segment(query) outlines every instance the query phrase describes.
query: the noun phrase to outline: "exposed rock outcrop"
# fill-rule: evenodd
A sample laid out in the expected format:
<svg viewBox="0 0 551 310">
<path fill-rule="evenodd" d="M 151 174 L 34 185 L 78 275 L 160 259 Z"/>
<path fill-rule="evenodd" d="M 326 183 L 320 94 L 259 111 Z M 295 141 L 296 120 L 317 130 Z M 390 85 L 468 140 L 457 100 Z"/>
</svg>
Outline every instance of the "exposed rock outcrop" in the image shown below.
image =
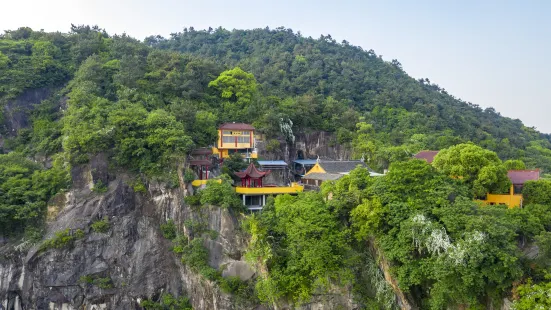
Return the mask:
<svg viewBox="0 0 551 310">
<path fill-rule="evenodd" d="M 213 238 L 205 238 L 204 244 L 209 251 L 209 265 L 222 271 L 223 276 L 236 276 L 244 280 L 256 277 L 255 273 L 241 257 L 248 241 L 240 229 L 239 215 L 215 206 L 209 207 L 192 208 L 184 205 L 183 192 L 180 188 L 168 188 L 160 184 L 149 184 L 147 193 L 134 192 L 131 179 L 123 173 L 108 173 L 107 159 L 102 154 L 92 157 L 89 164 L 73 168 L 73 190 L 53 198 L 48 212 L 48 225 L 45 239 L 54 237 L 56 232 L 68 230 L 76 239 L 57 249 L 40 249 L 40 243 L 34 246 L 3 239 L 0 244 L 0 309 L 46 309 L 50 310 L 73 309 L 140 309 L 139 304 L 144 298 L 157 299 L 164 291 L 177 296 L 184 294 L 189 297 L 194 309 L 244 309 L 243 305 L 237 302 L 234 296 L 222 292 L 219 287 L 181 263 L 180 257 L 170 251 L 171 242 L 162 236 L 159 226 L 171 218 L 187 236 L 195 233 L 184 226 L 185 221 L 201 221 L 207 230 L 216 232 Z M 309 303 L 298 308 L 303 310 L 344 309 L 358 309 L 348 288 L 339 288 L 335 292 L 317 296 Z M 108 218 L 109 230 L 104 233 L 95 232 L 91 227 L 92 222 Z M 97 193 L 91 190 L 99 180 L 109 185 L 106 193 Z M 268 309 L 260 305 L 251 305 L 248 309 Z M 291 306 L 279 306 L 278 309 L 291 309 Z M 77 237 L 79 228 L 85 235 Z"/>
<path fill-rule="evenodd" d="M 179 223 L 201 215 L 183 205 L 183 200 L 179 189 L 168 189 L 158 184 L 150 185 L 148 193 L 135 193 L 123 173 L 112 179 L 106 172 L 105 158 L 99 157 L 92 159 L 90 164 L 73 169 L 74 189 L 65 194 L 64 199 L 55 199 L 64 203 L 55 220 L 49 224 L 46 238 L 51 238 L 56 232 L 68 229 L 73 232 L 81 228 L 86 236 L 61 249 L 39 250 L 39 244 L 26 251 L 23 246 L 9 243 L 0 247 L 0 305 L 5 309 L 137 309 L 141 299 L 157 297 L 163 292 L 169 292 L 175 295 L 186 294 L 191 300 L 195 309 L 235 309 L 230 295 L 221 293 L 216 285 L 195 274 L 180 262 L 178 257 L 169 250 L 172 244 L 161 235 L 159 224 L 169 217 Z M 226 210 L 212 207 L 206 212 L 209 229 L 219 232 L 218 237 L 206 243 L 210 251 L 210 264 L 216 268 L 225 265 L 232 266 L 227 272 L 232 275 L 252 277 L 251 272 L 239 261 L 244 242 L 236 232 L 236 219 Z M 110 228 L 107 233 L 95 233 L 90 228 L 90 223 L 103 218 L 109 218 Z M 108 191 L 103 194 L 92 193 L 91 188 L 97 180 L 109 181 Z M 85 282 L 86 277 L 93 279 L 103 279 L 107 284 L 100 287 Z"/>
</svg>

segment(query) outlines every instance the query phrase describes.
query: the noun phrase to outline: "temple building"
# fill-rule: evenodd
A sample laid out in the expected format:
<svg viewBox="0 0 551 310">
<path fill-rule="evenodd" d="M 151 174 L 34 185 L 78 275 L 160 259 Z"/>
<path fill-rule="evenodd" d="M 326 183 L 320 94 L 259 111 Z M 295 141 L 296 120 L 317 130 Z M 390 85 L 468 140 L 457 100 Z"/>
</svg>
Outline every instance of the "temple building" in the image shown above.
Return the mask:
<svg viewBox="0 0 551 310">
<path fill-rule="evenodd" d="M 211 156 L 213 151 L 209 148 L 200 148 L 192 151 L 190 155 L 189 162 L 190 167 L 192 171 L 197 175 L 197 179 L 192 182 L 192 186 L 197 186 L 204 185 L 210 176 L 210 168 L 213 166 Z"/>
<path fill-rule="evenodd" d="M 350 173 L 354 169 L 358 166 L 362 167 L 367 168 L 367 166 L 364 162 L 360 160 L 340 161 L 320 161 L 318 160 L 314 166 L 302 177 L 302 182 L 306 185 L 318 187 L 325 181 L 335 181 Z M 370 171 L 370 175 L 375 176 L 383 175 Z"/>
<path fill-rule="evenodd" d="M 228 158 L 233 153 L 240 153 L 244 158 L 249 159 L 253 158 L 254 159 L 258 157 L 255 148 L 255 135 L 254 137 L 255 128 L 249 124 L 241 123 L 224 123 L 218 129 L 218 136 L 217 145 L 212 150 L 214 155 L 218 155 L 220 159 Z"/>
<path fill-rule="evenodd" d="M 259 171 L 252 162 L 244 171 L 234 173 L 241 179 L 241 186 L 235 187 L 236 193 L 240 195 L 245 206 L 251 211 L 256 211 L 261 210 L 266 203 L 266 197 L 270 195 L 287 194 L 296 194 L 303 191 L 303 187 L 295 183 L 291 183 L 291 186 L 280 186 L 268 185 L 264 183 L 264 178 L 272 172 L 270 171 Z"/>
<path fill-rule="evenodd" d="M 434 160 L 435 156 L 439 153 L 439 151 L 435 151 L 425 150 L 424 151 L 420 151 L 420 152 L 414 155 L 414 158 L 422 160 L 424 160 L 428 163 L 431 164 Z"/>
<path fill-rule="evenodd" d="M 506 205 L 510 208 L 518 207 L 522 207 L 523 203 L 523 198 L 522 191 L 524 184 L 528 181 L 536 181 L 540 179 L 540 172 L 538 168 L 534 170 L 508 170 L 508 177 L 512 184 L 509 191 L 509 194 L 492 194 L 488 193 L 485 200 L 483 200 L 483 203 L 491 205 L 500 204 Z"/>
</svg>

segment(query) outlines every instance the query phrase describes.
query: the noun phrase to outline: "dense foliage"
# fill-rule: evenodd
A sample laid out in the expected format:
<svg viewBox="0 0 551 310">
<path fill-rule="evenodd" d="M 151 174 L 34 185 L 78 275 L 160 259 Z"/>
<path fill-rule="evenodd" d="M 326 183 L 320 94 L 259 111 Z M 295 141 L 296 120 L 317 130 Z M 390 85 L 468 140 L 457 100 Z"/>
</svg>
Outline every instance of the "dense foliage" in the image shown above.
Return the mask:
<svg viewBox="0 0 551 310">
<path fill-rule="evenodd" d="M 433 164 L 435 168 L 444 174 L 457 179 L 466 184 L 470 187 L 476 196 L 483 196 L 487 193 L 502 193 L 507 192 L 511 184 L 507 176 L 507 169 L 495 152 L 487 150 L 470 143 L 468 144 L 459 144 L 441 151 L 435 158 Z"/>
<path fill-rule="evenodd" d="M 517 307 L 547 307 L 545 277 L 551 255 L 550 181 L 526 183 L 524 209 L 508 209 L 497 206 L 480 207 L 472 198 L 508 190 L 507 169 L 539 168 L 551 171 L 551 137 L 524 126 L 521 121 L 502 117 L 494 110 L 461 101 L 427 79 L 415 80 L 407 75 L 397 60 L 385 62 L 380 55 L 343 42 L 339 44 L 328 35 L 312 40 L 285 28 L 228 31 L 221 28 L 205 31 L 185 30 L 166 39 L 156 35 L 141 42 L 125 35 L 112 37 L 98 27 L 72 26 L 70 33 L 47 33 L 23 27 L 0 36 L 0 105 L 4 113 L 29 90 L 48 89 L 53 95 L 23 112 L 30 126 L 7 132 L 6 118 L 2 118 L 2 151 L 7 154 L 0 155 L 0 235 L 19 233 L 42 224 L 48 199 L 69 186 L 68 168 L 85 163 L 98 152 L 107 155 L 112 167 L 128 169 L 140 180 L 160 179 L 172 185 L 189 183 L 193 176 L 183 170 L 188 152 L 196 146 L 208 146 L 216 140 L 216 126 L 224 121 L 251 122 L 266 139 L 268 149 L 277 150 L 283 142 L 292 147 L 297 138 L 314 131 L 328 131 L 333 139 L 326 144 L 348 146 L 356 158 L 363 158 L 374 170 L 391 169 L 385 177 L 371 178 L 367 169 L 357 169 L 336 182 L 325 182 L 321 192 L 277 197 L 261 214 L 251 217 L 245 224 L 252 238 L 246 257 L 258 270 L 258 280 L 247 283 L 221 277 L 220 271 L 210 267 L 204 238 L 209 234 L 192 222 L 188 230 L 193 232 L 189 239 L 180 235 L 174 222 L 163 223 L 162 233 L 174 242 L 173 249 L 188 267 L 222 287 L 223 291 L 277 305 L 283 299 L 294 304 L 307 303 L 312 297 L 349 284 L 360 304 L 369 308 L 394 308 L 394 296 L 401 293 L 421 308 L 480 308 L 499 303 L 505 295 L 516 299 Z M 192 205 L 216 205 L 238 211 L 243 207 L 226 176 L 220 182 L 210 181 L 205 189 L 185 200 Z M 59 248 L 73 244 L 83 232 L 62 231 L 43 243 L 42 249 Z M 155 309 L 187 308 L 186 300 L 167 297 L 143 306 Z M 421 149 L 444 149 L 436 158 L 433 166 L 409 158 Z M 226 168 L 230 172 L 245 168 L 240 160 L 231 157 Z M 110 226 L 104 219 L 91 225 L 95 232 L 106 232 Z M 93 188 L 99 194 L 108 187 L 98 181 Z M 525 250 L 537 246 L 537 257 L 525 255 Z M 387 284 L 382 272 L 396 280 L 394 287 Z M 146 192 L 142 181 L 132 185 L 137 191 Z"/>
<path fill-rule="evenodd" d="M 36 163 L 26 159 L 18 153 L 9 153 L 11 154 L 0 155 L 0 234 L 11 234 L 24 231 L 26 227 L 35 227 L 40 226 L 45 216 L 48 199 L 62 189 L 66 188 L 68 184 L 68 179 L 67 172 L 58 161 L 57 161 L 52 169 L 46 170 Z"/>
<path fill-rule="evenodd" d="M 351 145 L 357 158 L 364 157 L 374 169 L 383 169 L 421 149 L 441 149 L 458 143 L 471 141 L 497 153 L 501 159 L 521 159 L 529 166 L 551 170 L 551 148 L 550 137 L 525 126 L 519 121 L 502 117 L 491 108 L 485 109 L 455 98 L 427 79 L 414 80 L 405 73 L 398 61 L 386 62 L 372 50 L 365 51 L 344 41 L 339 44 L 329 36 L 322 36 L 318 39 L 306 38 L 285 28 L 228 31 L 224 29 L 197 31 L 192 28 L 173 34 L 167 39 L 157 36 L 147 38 L 142 43 L 125 35 L 112 37 L 99 27 L 73 26 L 68 34 L 39 32 L 24 28 L 8 32 L 0 38 L 0 79 L 5 88 L 0 94 L 4 101 L 29 89 L 60 86 L 70 80 L 63 92 L 69 99 L 63 126 L 54 125 L 61 115 L 54 115 L 32 125 L 40 132 L 27 132 L 21 143 L 39 144 L 44 138 L 55 139 L 63 134 L 68 137 L 63 146 L 74 162 L 84 162 L 90 152 L 109 151 L 119 164 L 150 175 L 166 174 L 172 168 L 166 161 L 190 149 L 193 145 L 206 146 L 216 139 L 216 124 L 225 121 L 249 121 L 273 143 L 275 137 L 292 144 L 296 137 L 313 130 L 334 132 L 334 143 Z M 27 147 L 29 153 L 45 152 L 50 154 L 59 151 L 60 144 L 48 143 L 48 148 Z"/>
<path fill-rule="evenodd" d="M 393 164 L 385 177 L 372 178 L 366 169 L 359 168 L 336 182 L 324 182 L 321 193 L 300 195 L 296 197 L 280 196 L 258 216 L 251 218 L 247 227 L 252 236 L 247 258 L 262 273 L 256 289 L 259 299 L 273 304 L 283 297 L 299 303 L 309 300 L 315 294 L 331 288 L 331 284 L 371 285 L 372 291 L 361 288 L 356 297 L 365 307 L 391 308 L 393 297 L 388 298 L 390 288 L 381 283 L 377 268 L 387 268 L 396 281 L 399 289 L 422 309 L 443 309 L 449 307 L 468 307 L 475 309 L 499 305 L 505 296 L 510 296 L 515 286 L 526 277 L 543 280 L 551 254 L 550 205 L 529 204 L 522 209 L 509 209 L 499 206 L 480 206 L 472 199 L 476 189 L 470 183 L 446 171 L 441 171 L 423 161 L 412 160 Z M 524 248 L 535 244 L 540 248 L 537 257 L 527 258 L 523 253 Z M 462 169 L 469 169 L 471 162 L 464 162 Z M 367 284 L 364 278 L 366 273 L 371 279 Z M 499 159 L 492 164 L 501 165 Z"/>
<path fill-rule="evenodd" d="M 367 123 L 372 124 L 377 140 L 381 141 L 380 152 L 391 146 L 415 144 L 405 151 L 416 152 L 416 148 L 441 149 L 461 142 L 472 141 L 498 153 L 501 159 L 523 159 L 528 166 L 551 169 L 550 150 L 550 136 L 541 134 L 522 125 L 520 121 L 503 117 L 492 108 L 481 109 L 478 105 L 465 102 L 450 95 L 442 88 L 426 79 L 415 80 L 407 75 L 397 60 L 386 62 L 372 50 L 366 51 L 345 41 L 338 43 L 329 35 L 322 35 L 317 39 L 303 37 L 300 33 L 282 27 L 274 29 L 235 30 L 231 31 L 221 28 L 205 30 L 186 29 L 182 32 L 174 33 L 167 39 L 158 36 L 146 38 L 145 43 L 158 48 L 178 51 L 214 60 L 229 68 L 238 67 L 253 74 L 264 97 L 256 105 L 262 106 L 267 113 L 257 120 L 257 126 L 270 132 L 278 120 L 288 118 L 292 121 L 294 133 L 301 133 L 307 129 L 326 130 L 336 132 L 340 143 L 350 142 L 358 117 L 363 117 Z"/>
<path fill-rule="evenodd" d="M 308 193 L 297 197 L 292 197 L 288 195 L 276 197 L 274 204 L 264 208 L 259 218 L 251 218 L 247 224 L 252 235 L 251 244 L 251 249 L 247 255 L 249 261 L 255 265 L 265 265 L 269 272 L 262 274 L 256 288 L 259 299 L 265 302 L 273 303 L 284 297 L 294 302 L 307 302 L 313 294 L 326 291 L 335 283 L 347 283 L 352 277 L 347 268 L 347 256 L 349 249 L 348 241 L 349 231 L 343 228 L 318 193 Z"/>
</svg>

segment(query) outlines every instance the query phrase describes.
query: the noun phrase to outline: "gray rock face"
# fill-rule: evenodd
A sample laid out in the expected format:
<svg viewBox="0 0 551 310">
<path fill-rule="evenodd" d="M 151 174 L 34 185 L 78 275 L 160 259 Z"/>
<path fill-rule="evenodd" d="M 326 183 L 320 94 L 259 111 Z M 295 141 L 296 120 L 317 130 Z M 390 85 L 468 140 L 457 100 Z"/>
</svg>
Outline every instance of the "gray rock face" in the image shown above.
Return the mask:
<svg viewBox="0 0 551 310">
<path fill-rule="evenodd" d="M 4 130 L 8 135 L 13 136 L 22 128 L 25 128 L 29 126 L 29 112 L 33 110 L 35 105 L 40 103 L 43 100 L 49 97 L 52 93 L 52 89 L 48 88 L 40 88 L 36 89 L 26 90 L 17 99 L 6 102 L 8 103 L 3 107 L 4 119 Z"/>
<path fill-rule="evenodd" d="M 168 219 L 172 219 L 186 235 L 194 234 L 183 226 L 185 220 L 201 220 L 209 229 L 218 233 L 215 239 L 205 238 L 205 245 L 209 251 L 209 265 L 223 271 L 224 276 L 236 276 L 244 280 L 254 277 L 255 273 L 241 258 L 247 242 L 240 230 L 238 217 L 227 210 L 216 207 L 203 207 L 198 210 L 183 205 L 182 191 L 178 189 L 169 189 L 158 184 L 150 184 L 147 194 L 134 192 L 124 174 L 118 174 L 116 178 L 107 173 L 106 159 L 100 155 L 91 159 L 90 164 L 73 168 L 74 188 L 63 197 L 56 197 L 59 208 L 51 208 L 53 214 L 47 214 L 50 220 L 45 238 L 51 238 L 56 232 L 68 229 L 73 233 L 78 229 L 84 230 L 85 236 L 60 249 L 39 250 L 39 245 L 15 244 L 13 240 L 0 242 L 0 309 L 36 309 L 40 310 L 83 309 L 140 309 L 139 304 L 142 299 L 158 298 L 165 291 L 177 296 L 185 293 L 196 310 L 227 309 L 243 309 L 231 295 L 221 292 L 217 285 L 196 274 L 182 264 L 179 257 L 170 251 L 171 242 L 162 236 L 159 226 Z M 335 309 L 337 304 L 343 309 L 355 309 L 351 297 L 346 293 L 323 296 L 300 309 Z M 96 233 L 89 227 L 93 222 L 108 217 L 110 226 L 106 233 Z M 90 189 L 99 179 L 109 184 L 108 191 L 103 194 L 93 193 Z M 104 285 L 90 284 L 93 279 L 105 281 Z M 267 309 L 261 306 L 255 306 L 251 309 Z"/>
<path fill-rule="evenodd" d="M 64 248 L 39 251 L 37 245 L 26 251 L 21 245 L 5 244 L 0 248 L 0 309 L 139 309 L 139 301 L 145 298 L 158 297 L 163 291 L 177 295 L 186 294 L 191 300 L 195 309 L 234 309 L 231 296 L 221 293 L 216 286 L 182 265 L 178 257 L 170 251 L 171 243 L 160 234 L 159 225 L 168 218 L 174 218 L 177 224 L 200 215 L 182 205 L 183 197 L 178 189 L 167 189 L 157 185 L 151 185 L 148 193 L 135 193 L 122 176 L 109 182 L 109 190 L 104 194 L 96 194 L 89 189 L 99 179 L 105 182 L 110 178 L 105 174 L 107 166 L 102 164 L 103 158 L 94 158 L 89 165 L 74 169 L 75 188 L 66 194 L 64 206 L 54 221 L 50 223 L 46 238 L 52 237 L 56 232 L 67 229 L 73 232 L 78 229 L 85 231 L 85 237 Z M 209 240 L 208 246 L 211 253 L 210 262 L 215 268 L 239 258 L 244 241 L 236 237 L 235 227 L 236 221 L 227 211 L 212 207 L 207 213 L 209 228 L 220 232 L 216 240 Z M 110 228 L 107 233 L 95 233 L 90 228 L 90 224 L 105 217 L 109 218 Z M 108 285 L 100 287 L 85 283 L 85 277 L 92 279 L 107 279 Z"/>
</svg>

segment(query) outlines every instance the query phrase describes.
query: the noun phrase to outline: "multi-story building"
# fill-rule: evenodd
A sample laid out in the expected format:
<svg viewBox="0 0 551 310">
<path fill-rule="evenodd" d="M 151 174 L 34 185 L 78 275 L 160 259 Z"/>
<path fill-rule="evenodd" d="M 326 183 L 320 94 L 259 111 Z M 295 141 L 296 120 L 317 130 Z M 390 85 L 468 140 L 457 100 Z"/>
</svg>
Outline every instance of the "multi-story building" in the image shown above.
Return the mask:
<svg viewBox="0 0 551 310">
<path fill-rule="evenodd" d="M 255 147 L 255 128 L 249 124 L 239 123 L 225 123 L 220 126 L 218 130 L 218 138 L 216 147 L 213 148 L 213 154 L 218 155 L 221 159 L 228 158 L 233 153 L 240 153 L 245 159 L 257 158 L 257 153 Z"/>
</svg>

